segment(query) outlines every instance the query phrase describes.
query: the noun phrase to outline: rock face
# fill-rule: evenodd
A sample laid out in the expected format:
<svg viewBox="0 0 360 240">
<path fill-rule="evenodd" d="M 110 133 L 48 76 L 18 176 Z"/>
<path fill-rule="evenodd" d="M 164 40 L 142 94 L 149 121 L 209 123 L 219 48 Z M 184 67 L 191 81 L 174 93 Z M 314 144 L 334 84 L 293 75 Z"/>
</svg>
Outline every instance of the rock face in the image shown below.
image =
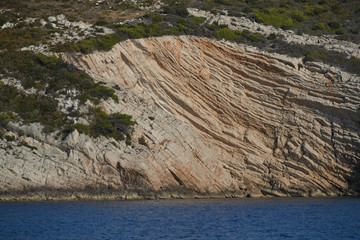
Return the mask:
<svg viewBox="0 0 360 240">
<path fill-rule="evenodd" d="M 262 53 L 250 47 L 196 37 L 167 37 L 124 41 L 117 45 L 109 52 L 100 52 L 84 56 L 70 55 L 65 56 L 67 61 L 87 71 L 98 80 L 106 82 L 109 86 L 118 85 L 122 88 L 117 93 L 121 102 L 108 101 L 101 104 L 109 113 L 120 112 L 132 115 L 138 124 L 135 128 L 132 146 L 110 139 L 101 138 L 93 139 L 75 131 L 66 140 L 57 139 L 52 135 L 44 136 L 35 125 L 25 126 L 10 125 L 14 132 L 24 133 L 17 137 L 38 149 L 30 151 L 24 146 L 12 145 L 12 149 L 6 148 L 4 140 L 0 149 L 1 163 L 0 198 L 46 198 L 54 196 L 74 198 L 90 196 L 84 193 L 91 188 L 96 190 L 96 196 L 110 192 L 115 195 L 128 198 L 149 197 L 244 196 L 292 196 L 355 195 L 359 191 L 360 137 L 360 78 L 317 63 L 300 64 L 300 60 Z M 136 140 L 143 136 L 148 146 L 141 145 Z M 52 190 L 64 193 L 59 195 L 52 195 Z"/>
</svg>

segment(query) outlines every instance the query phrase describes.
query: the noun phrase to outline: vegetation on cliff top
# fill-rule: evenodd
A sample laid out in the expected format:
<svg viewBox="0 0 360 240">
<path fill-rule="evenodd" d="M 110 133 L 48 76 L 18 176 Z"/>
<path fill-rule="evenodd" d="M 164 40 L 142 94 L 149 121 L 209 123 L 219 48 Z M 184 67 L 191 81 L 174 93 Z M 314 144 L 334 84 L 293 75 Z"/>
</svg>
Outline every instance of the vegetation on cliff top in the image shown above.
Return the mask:
<svg viewBox="0 0 360 240">
<path fill-rule="evenodd" d="M 164 12 L 185 17 L 186 13 L 184 6 L 194 7 L 208 11 L 210 11 L 215 14 L 223 14 L 227 13 L 232 16 L 244 16 L 265 24 L 288 29 L 295 29 L 300 32 L 304 32 L 312 34 L 325 34 L 338 32 L 338 34 L 342 34 L 351 39 L 358 40 L 359 24 L 360 2 L 356 0 L 348 0 L 344 1 L 332 0 L 232 0 L 162 0 Z M 105 0 L 100 2 L 88 0 L 77 1 L 65 0 L 60 1 L 52 0 L 30 0 L 26 1 L 18 0 L 6 0 L 0 2 L 0 8 L 10 10 L 0 16 L 0 26 L 8 21 L 14 21 L 28 17 L 36 18 L 52 16 L 63 14 L 72 21 L 80 21 L 89 22 L 100 25 L 105 25 L 109 23 L 131 18 L 146 13 L 148 9 L 158 2 L 154 0 L 137 0 L 136 2 L 128 0 Z M 330 24 L 335 21 L 337 24 Z"/>
<path fill-rule="evenodd" d="M 205 24 L 203 18 L 189 16 L 183 17 L 171 14 L 177 10 L 172 10 L 172 12 L 162 15 L 156 13 L 150 14 L 144 16 L 147 23 L 144 22 L 127 25 L 112 25 L 116 33 L 106 36 L 95 37 L 72 43 L 68 43 L 57 46 L 53 49 L 60 52 L 69 51 L 75 51 L 85 53 L 89 53 L 95 50 L 108 50 L 119 41 L 127 39 L 140 38 L 144 38 L 153 36 L 174 35 L 187 35 L 204 36 L 212 38 L 224 39 L 254 46 L 266 51 L 280 53 L 295 57 L 304 57 L 304 61 L 321 61 L 330 65 L 339 67 L 351 73 L 360 74 L 360 60 L 353 57 L 349 59 L 346 54 L 327 50 L 323 46 L 292 44 L 283 41 L 281 35 L 272 34 L 265 36 L 258 33 L 252 33 L 248 31 L 233 30 L 225 26 L 215 23 L 211 25 Z M 179 7 L 182 10 L 187 8 Z M 183 16 L 186 14 L 180 11 Z"/>
<path fill-rule="evenodd" d="M 360 2 L 356 0 L 339 1 L 331 0 L 289 0 L 285 1 L 265 0 L 256 1 L 252 0 L 184 0 L 180 1 L 170 0 L 164 0 L 162 8 L 152 12 L 144 7 L 150 7 L 157 3 L 152 0 L 140 0 L 136 3 L 129 1 L 104 1 L 99 4 L 90 0 L 86 0 L 70 4 L 70 0 L 57 1 L 33 0 L 24 2 L 16 0 L 0 2 L 0 7 L 7 9 L 2 12 L 0 19 L 0 25 L 9 22 L 19 22 L 12 28 L 5 28 L 0 31 L 0 49 L 18 49 L 28 45 L 51 44 L 53 34 L 61 34 L 64 29 L 54 28 L 49 24 L 43 25 L 40 20 L 63 13 L 71 21 L 81 21 L 91 22 L 96 26 L 105 26 L 112 29 L 115 33 L 104 36 L 94 33 L 82 41 L 75 38 L 70 42 L 55 44 L 51 49 L 59 52 L 68 51 L 80 52 L 86 54 L 97 50 L 108 51 L 118 42 L 128 39 L 168 35 L 193 35 L 230 40 L 255 46 L 266 51 L 281 53 L 299 57 L 305 57 L 305 61 L 318 60 L 343 68 L 351 73 L 358 73 L 358 59 L 353 58 L 348 59 L 342 54 L 335 53 L 318 46 L 302 46 L 286 43 L 277 35 L 264 36 L 243 31 L 233 31 L 226 26 L 222 26 L 215 23 L 211 25 L 204 23 L 205 19 L 188 15 L 187 7 L 194 7 L 212 12 L 214 14 L 226 14 L 234 16 L 243 16 L 261 23 L 285 29 L 291 29 L 299 34 L 303 33 L 319 35 L 328 34 L 333 34 L 336 38 L 360 43 Z M 136 12 L 139 17 L 126 23 L 120 23 L 123 19 L 135 17 Z M 27 17 L 36 17 L 35 21 L 25 21 Z M 26 8 L 28 11 L 19 11 Z M 337 56 L 332 58 L 328 56 Z"/>
<path fill-rule="evenodd" d="M 216 13 L 223 14 L 226 12 L 231 16 L 244 16 L 255 21 L 265 24 L 286 29 L 292 29 L 299 33 L 304 33 L 317 35 L 330 34 L 338 35 L 338 38 L 356 42 L 360 42 L 360 38 L 359 34 L 360 28 L 360 2 L 356 0 L 337 1 L 337 0 L 289 0 L 283 1 L 269 0 L 200 0 L 193 4 L 198 8 Z"/>
<path fill-rule="evenodd" d="M 194 7 L 209 11 L 215 14 L 227 14 L 231 16 L 243 16 L 264 24 L 282 28 L 295 30 L 299 34 L 304 33 L 317 35 L 332 34 L 341 39 L 360 43 L 360 2 L 356 0 L 339 1 L 335 0 L 289 0 L 285 1 L 269 0 L 186 0 L 179 1 L 171 0 L 163 0 L 163 7 L 151 14 L 149 9 L 157 9 L 150 7 L 157 4 L 155 0 L 139 0 L 135 3 L 129 0 L 117 1 L 104 0 L 100 4 L 96 1 L 86 0 L 73 2 L 69 0 L 57 1 L 53 0 L 25 1 L 18 0 L 10 1 L 0 2 L 0 8 L 3 9 L 0 18 L 0 26 L 8 22 L 17 24 L 12 28 L 5 28 L 0 31 L 0 49 L 16 48 L 43 43 L 51 45 L 51 39 L 54 34 L 62 34 L 63 29 L 55 28 L 49 23 L 43 26 L 40 20 L 63 13 L 71 21 L 80 21 L 89 22 L 97 26 L 104 26 L 113 27 L 118 33 L 105 37 L 97 37 L 95 33 L 79 45 L 68 46 L 67 49 L 88 53 L 94 50 L 108 50 L 115 43 L 128 38 L 134 38 L 165 35 L 191 34 L 207 36 L 204 32 L 197 30 L 193 32 L 189 29 L 184 29 L 185 23 L 191 28 L 190 23 L 200 25 L 204 20 L 197 18 L 188 18 L 187 7 Z M 148 19 L 144 21 L 147 25 L 154 24 L 147 32 L 141 31 L 139 26 L 134 30 L 132 24 L 120 26 L 116 24 L 126 19 L 130 19 L 138 16 L 143 16 Z M 35 18 L 35 21 L 24 21 L 29 18 Z"/>
</svg>

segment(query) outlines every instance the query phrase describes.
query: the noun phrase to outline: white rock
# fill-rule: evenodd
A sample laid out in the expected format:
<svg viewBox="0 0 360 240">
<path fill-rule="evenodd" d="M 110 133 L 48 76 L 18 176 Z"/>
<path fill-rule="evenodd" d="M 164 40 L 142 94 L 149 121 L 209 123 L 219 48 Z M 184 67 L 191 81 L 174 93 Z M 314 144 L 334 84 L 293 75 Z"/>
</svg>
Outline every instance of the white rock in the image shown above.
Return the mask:
<svg viewBox="0 0 360 240">
<path fill-rule="evenodd" d="M 42 26 L 44 26 L 48 23 L 43 19 L 41 19 L 40 22 Z"/>
<path fill-rule="evenodd" d="M 3 24 L 1 28 L 3 29 L 8 28 L 12 28 L 16 25 L 13 23 L 8 22 L 4 24 L 4 26 Z"/>
<path fill-rule="evenodd" d="M 57 21 L 62 21 L 66 20 L 66 19 L 65 15 L 61 14 L 57 16 L 56 17 Z"/>
<path fill-rule="evenodd" d="M 52 16 L 49 16 L 48 19 L 49 22 L 55 22 L 56 21 L 56 17 Z"/>
</svg>

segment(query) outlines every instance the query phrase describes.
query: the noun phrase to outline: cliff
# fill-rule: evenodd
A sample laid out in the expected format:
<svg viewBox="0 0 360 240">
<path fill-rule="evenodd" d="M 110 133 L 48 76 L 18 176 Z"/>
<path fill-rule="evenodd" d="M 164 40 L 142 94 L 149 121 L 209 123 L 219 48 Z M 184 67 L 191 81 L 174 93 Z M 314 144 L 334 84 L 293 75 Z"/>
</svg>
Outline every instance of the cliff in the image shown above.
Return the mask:
<svg viewBox="0 0 360 240">
<path fill-rule="evenodd" d="M 36 124 L 24 125 L 10 124 L 9 129 L 20 140 L 36 148 L 31 150 L 15 141 L 10 144 L 4 140 L 0 140 L 1 148 L 0 183 L 1 199 L 26 199 L 106 197 L 138 198 L 145 197 L 191 197 L 296 196 L 322 196 L 355 195 L 359 192 L 360 130 L 360 81 L 359 77 L 319 63 L 303 63 L 301 59 L 291 59 L 284 56 L 262 52 L 250 47 L 202 38 L 185 36 L 177 37 L 165 37 L 131 40 L 119 43 L 110 52 L 99 52 L 87 55 L 64 55 L 66 61 L 84 69 L 97 80 L 104 82 L 109 86 L 118 85 L 119 104 L 111 100 L 100 103 L 108 113 L 121 112 L 131 115 L 137 122 L 131 145 L 102 137 L 92 138 L 75 130 L 65 139 L 57 139 L 55 134 L 44 135 Z"/>
</svg>

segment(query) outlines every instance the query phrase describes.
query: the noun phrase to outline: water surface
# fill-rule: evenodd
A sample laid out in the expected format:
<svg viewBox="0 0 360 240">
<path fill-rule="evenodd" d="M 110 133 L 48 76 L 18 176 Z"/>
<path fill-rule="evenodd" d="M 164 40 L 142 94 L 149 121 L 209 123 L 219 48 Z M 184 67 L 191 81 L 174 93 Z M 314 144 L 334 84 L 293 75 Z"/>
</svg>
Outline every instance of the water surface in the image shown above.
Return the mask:
<svg viewBox="0 0 360 240">
<path fill-rule="evenodd" d="M 235 199 L 183 200 L 96 201 L 65 201 L 43 202 L 0 202 L 0 239 L 360 239 L 360 198 L 272 198 L 268 199 Z"/>
</svg>

